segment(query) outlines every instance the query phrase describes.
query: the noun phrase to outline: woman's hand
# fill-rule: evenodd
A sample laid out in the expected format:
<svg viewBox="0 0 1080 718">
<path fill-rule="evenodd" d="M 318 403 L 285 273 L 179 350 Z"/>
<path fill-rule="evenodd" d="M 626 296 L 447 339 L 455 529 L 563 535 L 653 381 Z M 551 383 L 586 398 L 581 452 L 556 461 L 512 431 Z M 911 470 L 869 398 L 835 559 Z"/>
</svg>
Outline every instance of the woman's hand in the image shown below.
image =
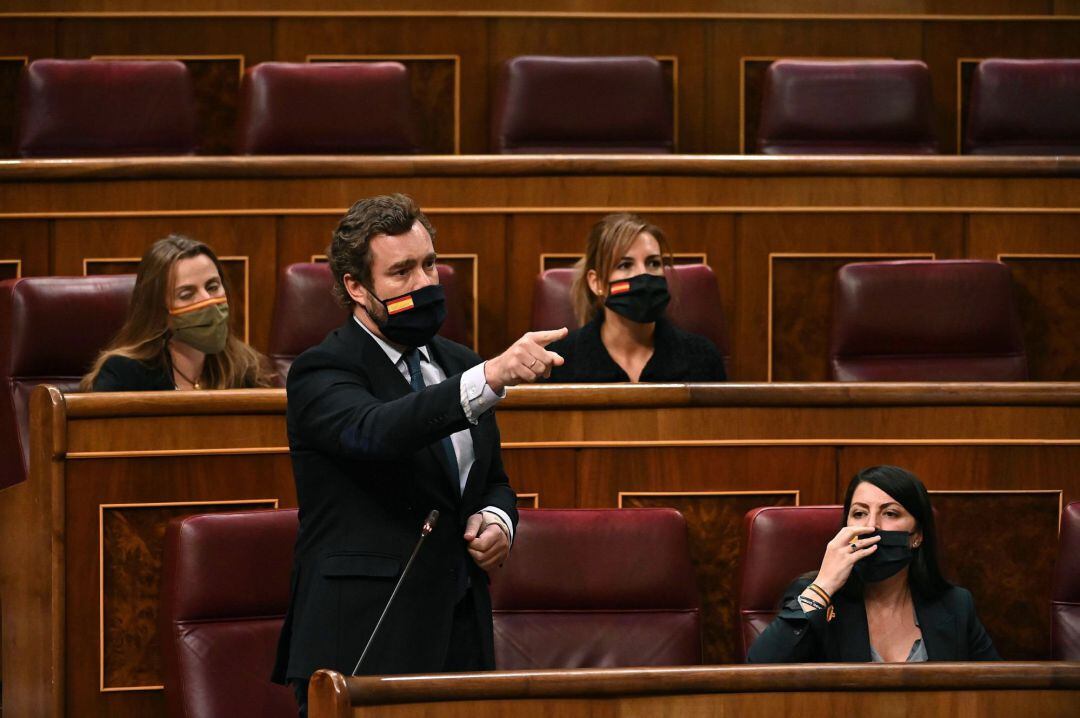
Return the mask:
<svg viewBox="0 0 1080 718">
<path fill-rule="evenodd" d="M 871 526 L 843 527 L 828 544 L 815 583 L 831 595 L 835 594 L 847 581 L 855 563 L 876 551 L 880 536 L 860 538 L 864 534 L 873 533 L 876 529 Z"/>
</svg>

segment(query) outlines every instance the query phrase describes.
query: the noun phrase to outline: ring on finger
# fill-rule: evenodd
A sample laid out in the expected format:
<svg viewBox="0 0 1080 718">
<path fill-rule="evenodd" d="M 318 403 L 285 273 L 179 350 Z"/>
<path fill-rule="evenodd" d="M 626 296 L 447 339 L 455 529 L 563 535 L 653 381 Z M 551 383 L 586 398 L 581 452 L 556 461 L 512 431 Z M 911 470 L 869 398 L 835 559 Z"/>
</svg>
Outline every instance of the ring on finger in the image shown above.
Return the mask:
<svg viewBox="0 0 1080 718">
<path fill-rule="evenodd" d="M 533 358 L 533 360 L 530 364 L 528 368 L 533 369 L 537 363 L 539 359 Z"/>
<path fill-rule="evenodd" d="M 854 551 L 858 550 L 858 546 L 856 542 L 849 543 L 850 547 L 850 551 L 852 552 L 856 552 Z"/>
</svg>

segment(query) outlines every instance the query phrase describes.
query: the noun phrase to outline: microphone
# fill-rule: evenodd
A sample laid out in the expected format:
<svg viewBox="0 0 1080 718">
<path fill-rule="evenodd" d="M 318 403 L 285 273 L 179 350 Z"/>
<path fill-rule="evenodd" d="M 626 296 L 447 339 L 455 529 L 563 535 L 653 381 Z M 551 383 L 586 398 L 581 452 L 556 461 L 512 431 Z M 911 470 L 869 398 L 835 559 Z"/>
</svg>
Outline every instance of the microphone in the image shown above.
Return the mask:
<svg viewBox="0 0 1080 718">
<path fill-rule="evenodd" d="M 389 597 L 375 626 L 351 674 L 352 676 L 356 676 L 364 659 L 368 653 L 379 630 L 424 541 L 436 526 L 439 516 L 439 511 L 434 509 L 426 517 L 421 529 L 421 534 L 392 592 Z"/>
</svg>

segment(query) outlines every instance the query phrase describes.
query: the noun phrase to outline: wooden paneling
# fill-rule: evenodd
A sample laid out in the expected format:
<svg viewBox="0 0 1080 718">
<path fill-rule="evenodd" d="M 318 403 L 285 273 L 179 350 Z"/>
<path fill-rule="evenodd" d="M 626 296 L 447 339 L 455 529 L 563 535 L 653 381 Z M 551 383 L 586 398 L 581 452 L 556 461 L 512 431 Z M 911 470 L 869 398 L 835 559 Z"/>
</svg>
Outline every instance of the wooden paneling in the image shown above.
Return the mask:
<svg viewBox="0 0 1080 718">
<path fill-rule="evenodd" d="M 502 458 L 506 472 L 519 496 L 523 493 L 535 493 L 537 507 L 548 508 L 572 508 L 576 506 L 577 478 L 577 451 L 573 449 L 517 449 L 502 451 Z"/>
<path fill-rule="evenodd" d="M 702 603 L 702 630 L 703 664 L 735 663 L 738 659 L 737 643 L 739 631 L 737 574 L 729 568 L 738 564 L 743 548 L 743 518 L 749 510 L 762 506 L 789 506 L 798 504 L 798 491 L 762 492 L 704 492 L 693 494 L 675 492 L 627 493 L 620 494 L 620 508 L 671 507 L 681 512 L 687 522 L 690 556 L 697 580 L 697 586 Z"/>
<path fill-rule="evenodd" d="M 733 376 L 756 380 L 828 380 L 828 345 L 835 271 L 842 263 L 917 256 L 943 259 L 963 256 L 963 219 L 960 215 L 932 214 L 861 214 L 855 213 L 777 214 L 764 213 L 740 216 L 737 223 L 738 288 Z M 765 354 L 758 354 L 758 347 L 767 349 Z"/>
<path fill-rule="evenodd" d="M 38 276 L 52 273 L 50 267 L 50 223 L 43 220 L 16 220 L 0 223 L 0 261 L 5 261 L 4 278 L 14 278 L 16 270 L 21 272 L 21 276 Z"/>
<path fill-rule="evenodd" d="M 17 97 L 18 93 L 19 79 L 26 63 L 26 57 L 14 56 L 0 57 L 0 157 L 6 157 L 14 155 L 14 136 L 16 127 Z"/>
</svg>

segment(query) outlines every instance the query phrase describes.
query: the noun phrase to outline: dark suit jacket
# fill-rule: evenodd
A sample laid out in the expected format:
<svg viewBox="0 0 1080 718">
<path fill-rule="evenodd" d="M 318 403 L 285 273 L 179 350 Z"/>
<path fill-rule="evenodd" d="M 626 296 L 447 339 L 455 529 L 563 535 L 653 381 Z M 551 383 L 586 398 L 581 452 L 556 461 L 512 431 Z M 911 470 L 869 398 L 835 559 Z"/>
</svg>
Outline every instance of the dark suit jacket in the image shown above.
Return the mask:
<svg viewBox="0 0 1080 718">
<path fill-rule="evenodd" d="M 717 382 L 726 380 L 723 358 L 713 343 L 704 337 L 681 330 L 664 317 L 656 321 L 654 353 L 643 369 L 640 378 L 640 382 Z M 559 353 L 565 360 L 564 365 L 553 368 L 549 382 L 582 383 L 629 382 L 629 376 L 611 357 L 601 339 L 601 330 L 604 315 L 601 310 L 594 319 L 580 328 L 569 333 L 567 337 L 548 346 L 549 350 Z"/>
<path fill-rule="evenodd" d="M 462 536 L 467 517 L 488 505 L 501 508 L 517 523 L 516 498 L 502 467 L 499 432 L 492 411 L 482 416 L 474 427 L 466 420 L 459 397 L 460 373 L 482 361 L 473 351 L 437 336 L 428 346 L 448 379 L 416 393 L 374 340 L 351 317 L 317 346 L 303 353 L 290 368 L 287 384 L 287 427 L 299 505 L 300 528 L 295 549 L 290 608 L 282 631 L 273 679 L 306 678 L 320 667 L 350 673 L 420 534 L 421 525 L 431 508 L 440 510 L 439 522 L 422 548 L 360 671 L 375 674 L 441 671 L 447 651 L 454 607 L 470 578 L 481 629 L 480 643 L 485 665 L 494 666 L 491 614 L 487 575 L 469 558 Z M 456 469 L 452 473 L 439 439 L 466 428 L 471 431 L 476 457 L 462 497 Z"/>
<path fill-rule="evenodd" d="M 113 355 L 105 361 L 93 383 L 92 390 L 96 392 L 176 390 L 168 369 L 160 365 L 151 365 L 128 357 Z"/>
<path fill-rule="evenodd" d="M 800 608 L 789 608 L 787 604 L 804 591 L 812 579 L 800 578 L 787 587 L 779 615 L 756 640 L 748 652 L 747 659 L 750 663 L 851 662 L 867 662 L 871 661 L 869 631 L 863 601 L 839 593 L 833 597 L 836 615 L 833 621 L 826 621 L 825 611 L 819 610 L 807 614 Z M 951 587 L 936 599 L 924 599 L 913 593 L 913 602 L 929 661 L 963 661 L 1000 660 L 990 638 L 978 619 L 970 592 L 960 587 Z"/>
</svg>

